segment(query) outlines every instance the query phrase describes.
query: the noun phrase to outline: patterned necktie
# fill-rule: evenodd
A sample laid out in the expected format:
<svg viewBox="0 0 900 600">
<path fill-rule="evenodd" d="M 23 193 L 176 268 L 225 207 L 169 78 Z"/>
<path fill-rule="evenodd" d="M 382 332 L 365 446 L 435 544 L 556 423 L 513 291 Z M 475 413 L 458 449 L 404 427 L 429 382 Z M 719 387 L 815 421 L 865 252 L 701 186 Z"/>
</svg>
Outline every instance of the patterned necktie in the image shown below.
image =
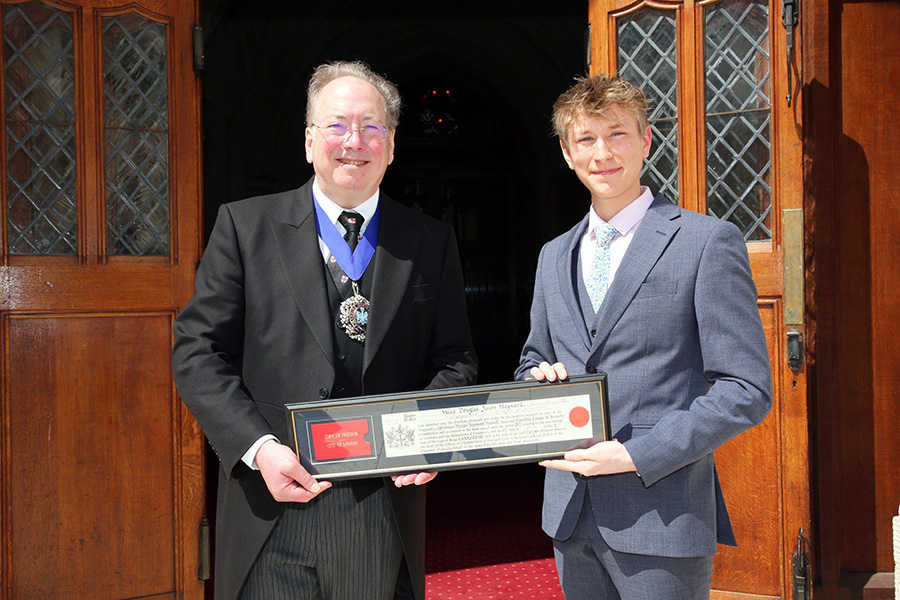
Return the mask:
<svg viewBox="0 0 900 600">
<path fill-rule="evenodd" d="M 360 214 L 355 212 L 343 211 L 337 219 L 346 230 L 344 237 L 350 247 L 351 251 L 355 251 L 359 240 L 359 235 L 365 218 Z"/>
<path fill-rule="evenodd" d="M 616 229 L 607 223 L 601 221 L 595 229 L 596 246 L 586 287 L 594 312 L 598 311 L 609 287 L 610 267 L 610 251 L 609 247 L 612 240 L 617 233 Z"/>
</svg>

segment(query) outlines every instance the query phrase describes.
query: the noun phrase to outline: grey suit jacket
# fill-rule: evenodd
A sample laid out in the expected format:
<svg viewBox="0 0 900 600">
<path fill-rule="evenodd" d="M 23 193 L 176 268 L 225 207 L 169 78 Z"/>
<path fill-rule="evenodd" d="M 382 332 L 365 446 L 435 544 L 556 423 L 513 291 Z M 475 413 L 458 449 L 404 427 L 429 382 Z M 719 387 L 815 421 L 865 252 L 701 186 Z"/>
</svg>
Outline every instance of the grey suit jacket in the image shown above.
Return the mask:
<svg viewBox="0 0 900 600">
<path fill-rule="evenodd" d="M 563 362 L 572 375 L 607 372 L 613 434 L 627 449 L 640 473 L 586 477 L 548 468 L 545 483 L 543 527 L 548 534 L 564 541 L 572 533 L 584 493 L 589 492 L 599 532 L 613 549 L 629 553 L 673 557 L 713 556 L 718 543 L 735 544 L 713 461 L 713 451 L 723 443 L 763 420 L 772 405 L 771 371 L 747 253 L 742 237 L 735 225 L 679 208 L 658 195 L 637 230 L 594 322 L 586 323 L 576 296 L 574 276 L 581 276 L 573 262 L 579 242 L 587 227 L 587 217 L 573 229 L 545 245 L 539 259 L 531 317 L 531 329 L 515 376 L 522 380 L 540 361 Z"/>
<path fill-rule="evenodd" d="M 310 182 L 297 190 L 222 205 L 197 274 L 194 297 L 174 321 L 173 372 L 178 391 L 205 433 L 221 462 L 217 504 L 216 599 L 234 600 L 284 506 L 272 499 L 260 474 L 249 469 L 240 459 L 253 442 L 265 434 L 275 434 L 284 444 L 289 441 L 284 404 L 328 398 L 334 383 L 334 336 L 322 258 L 318 241 Z M 454 235 L 448 226 L 399 204 L 382 194 L 377 248 L 374 256 L 368 330 L 364 350 L 362 388 L 365 395 L 473 384 L 477 367 L 468 327 L 462 274 Z M 417 597 L 424 599 L 424 489 L 412 487 L 399 490 L 387 485 Z"/>
</svg>

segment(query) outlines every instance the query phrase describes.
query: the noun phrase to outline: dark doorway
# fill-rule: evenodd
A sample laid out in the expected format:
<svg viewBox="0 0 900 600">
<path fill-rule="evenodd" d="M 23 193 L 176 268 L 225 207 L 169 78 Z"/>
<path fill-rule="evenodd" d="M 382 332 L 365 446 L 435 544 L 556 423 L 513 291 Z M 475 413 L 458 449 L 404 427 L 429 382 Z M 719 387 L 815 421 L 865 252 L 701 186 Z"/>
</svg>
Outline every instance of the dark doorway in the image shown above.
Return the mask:
<svg viewBox="0 0 900 600">
<path fill-rule="evenodd" d="M 527 333 L 535 266 L 541 245 L 582 217 L 590 200 L 563 161 L 549 122 L 553 101 L 585 68 L 584 34 L 587 24 L 587 0 L 494 2 L 459 0 L 451 2 L 394 1 L 389 3 L 345 2 L 337 9 L 333 2 L 201 0 L 206 46 L 203 78 L 204 212 L 208 234 L 220 203 L 301 186 L 313 173 L 303 154 L 306 85 L 314 67 L 329 60 L 362 60 L 397 84 L 405 102 L 396 139 L 396 152 L 381 189 L 388 195 L 455 226 L 465 273 L 471 327 L 480 361 L 479 382 L 510 381 Z M 456 530 L 487 520 L 509 523 L 514 538 L 540 529 L 541 469 L 534 465 L 445 473 L 429 485 L 429 526 L 434 533 L 451 517 Z M 498 561 L 522 560 L 508 551 Z M 549 543 L 535 552 L 549 556 Z"/>
</svg>

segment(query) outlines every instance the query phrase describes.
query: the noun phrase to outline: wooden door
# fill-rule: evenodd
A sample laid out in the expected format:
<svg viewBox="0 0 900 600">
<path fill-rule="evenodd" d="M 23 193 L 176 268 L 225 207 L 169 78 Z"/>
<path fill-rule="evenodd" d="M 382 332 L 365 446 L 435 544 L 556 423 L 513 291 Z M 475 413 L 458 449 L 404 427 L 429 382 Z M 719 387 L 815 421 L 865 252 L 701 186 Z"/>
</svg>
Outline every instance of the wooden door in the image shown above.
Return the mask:
<svg viewBox="0 0 900 600">
<path fill-rule="evenodd" d="M 203 445 L 201 433 L 173 390 L 170 361 L 172 319 L 189 297 L 199 248 L 199 84 L 192 68 L 192 28 L 198 8 L 195 0 L 124 0 L 36 1 L 0 0 L 4 46 L 0 154 L 2 225 L 0 240 L 0 333 L 2 366 L 0 527 L 3 531 L 0 596 L 5 599 L 150 598 L 201 598 L 198 555 L 203 499 L 202 479 Z"/>
<path fill-rule="evenodd" d="M 653 148 L 641 181 L 656 191 L 662 191 L 681 206 L 734 222 L 744 233 L 759 294 L 758 306 L 767 337 L 774 378 L 775 404 L 764 423 L 724 445 L 715 453 L 723 488 L 739 547 L 720 546 L 714 563 L 713 598 L 793 598 L 791 560 L 797 550 L 799 529 L 803 527 L 805 551 L 810 530 L 806 369 L 801 360 L 795 372 L 788 364 L 788 335 L 804 343 L 803 240 L 800 99 L 795 65 L 789 104 L 787 43 L 781 4 L 764 0 L 678 1 L 658 0 L 591 0 L 589 6 L 591 29 L 591 72 L 617 73 L 646 90 L 652 101 Z M 793 49 L 801 47 L 795 33 Z"/>
</svg>

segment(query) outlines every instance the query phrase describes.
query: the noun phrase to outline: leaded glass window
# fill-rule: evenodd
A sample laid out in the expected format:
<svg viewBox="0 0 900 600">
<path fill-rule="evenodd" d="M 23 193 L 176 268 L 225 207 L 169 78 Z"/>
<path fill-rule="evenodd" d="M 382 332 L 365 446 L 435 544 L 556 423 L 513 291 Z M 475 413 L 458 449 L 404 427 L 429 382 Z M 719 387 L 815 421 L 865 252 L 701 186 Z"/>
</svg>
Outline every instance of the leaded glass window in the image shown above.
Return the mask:
<svg viewBox="0 0 900 600">
<path fill-rule="evenodd" d="M 8 252 L 12 255 L 75 255 L 77 246 L 73 32 L 71 15 L 37 2 L 3 6 L 4 74 L 7 162 L 6 186 L 7 198 Z"/>
<path fill-rule="evenodd" d="M 153 23 L 135 14 L 103 19 L 104 95 L 106 149 L 106 187 L 107 251 L 109 255 L 143 256 L 167 255 L 169 251 L 168 100 L 166 81 L 166 31 L 163 25 Z"/>
<path fill-rule="evenodd" d="M 679 198 L 678 179 L 678 121 L 676 34 L 676 22 L 672 12 L 654 9 L 643 9 L 618 20 L 618 75 L 645 90 L 651 105 L 649 116 L 652 135 L 651 154 L 644 164 L 641 179 L 655 193 L 662 193 L 671 201 L 677 203 Z"/>
<path fill-rule="evenodd" d="M 759 0 L 725 0 L 705 8 L 707 208 L 709 214 L 734 223 L 741 229 L 746 240 L 771 240 L 771 179 L 769 51 L 767 3 Z"/>
</svg>

